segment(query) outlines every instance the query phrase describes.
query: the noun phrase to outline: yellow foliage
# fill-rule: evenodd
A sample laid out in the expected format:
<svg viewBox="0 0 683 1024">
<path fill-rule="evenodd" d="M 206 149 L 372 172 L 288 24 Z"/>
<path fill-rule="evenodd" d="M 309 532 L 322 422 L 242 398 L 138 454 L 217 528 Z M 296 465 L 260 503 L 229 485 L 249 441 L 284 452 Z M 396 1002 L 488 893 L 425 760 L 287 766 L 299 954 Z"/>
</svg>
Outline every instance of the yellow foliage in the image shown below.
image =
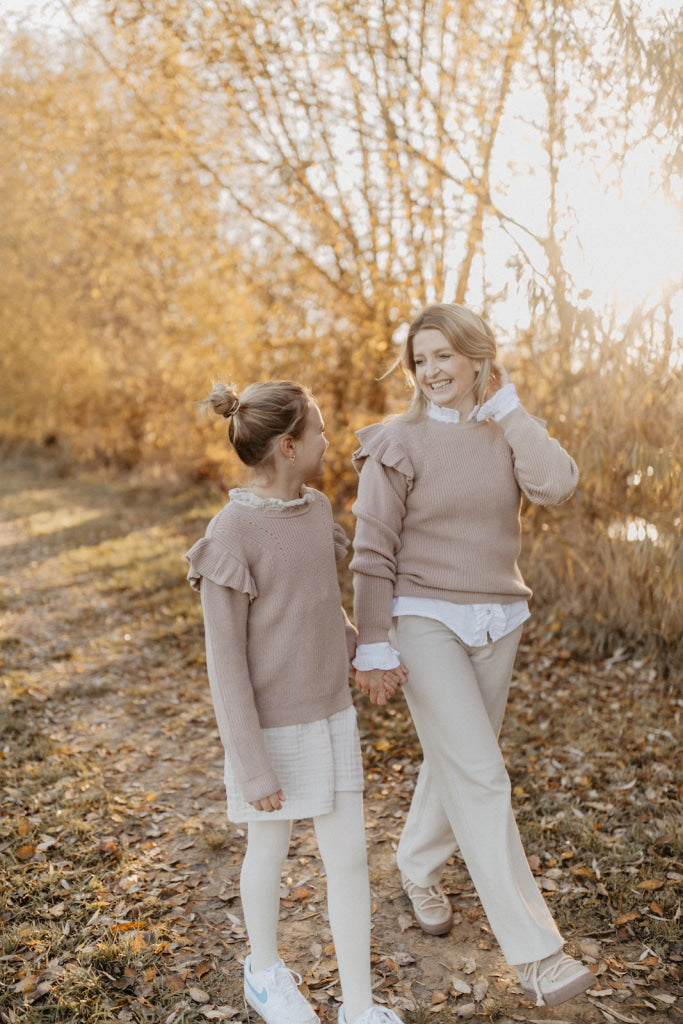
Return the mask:
<svg viewBox="0 0 683 1024">
<path fill-rule="evenodd" d="M 495 161 L 498 134 L 516 87 L 523 93 L 538 71 L 552 117 L 539 142 L 551 177 L 572 119 L 560 81 L 543 73 L 552 58 L 565 70 L 584 57 L 540 9 L 505 0 L 489 5 L 437 3 L 424 23 L 421 4 L 387 2 L 380 8 L 338 0 L 302 5 L 276 0 L 226 6 L 110 1 L 107 30 L 52 54 L 43 42 L 17 35 L 0 62 L 0 194 L 2 198 L 0 304 L 0 431 L 4 443 L 45 445 L 61 459 L 166 473 L 239 479 L 243 471 L 226 449 L 223 424 L 202 420 L 194 404 L 220 378 L 243 386 L 258 378 L 293 377 L 310 386 L 321 405 L 331 443 L 323 485 L 350 533 L 356 478 L 350 462 L 358 429 L 402 407 L 408 397 L 400 374 L 380 380 L 395 358 L 394 332 L 424 303 L 460 295 L 495 317 L 497 299 L 528 283 L 530 328 L 510 340 L 510 369 L 529 410 L 544 417 L 579 463 L 582 478 L 576 497 L 562 509 L 525 509 L 525 566 L 540 606 L 565 611 L 600 645 L 619 636 L 675 644 L 681 635 L 681 398 L 675 381 L 671 298 L 619 329 L 597 310 L 581 314 L 562 260 L 562 232 L 572 210 L 557 211 L 557 179 L 547 178 L 547 237 L 522 224 L 520 254 L 504 281 L 489 279 L 487 247 L 516 226 L 498 206 L 518 172 Z M 584 143 L 603 145 L 604 125 Z M 570 18 L 572 5 L 558 5 L 556 15 Z"/>
</svg>

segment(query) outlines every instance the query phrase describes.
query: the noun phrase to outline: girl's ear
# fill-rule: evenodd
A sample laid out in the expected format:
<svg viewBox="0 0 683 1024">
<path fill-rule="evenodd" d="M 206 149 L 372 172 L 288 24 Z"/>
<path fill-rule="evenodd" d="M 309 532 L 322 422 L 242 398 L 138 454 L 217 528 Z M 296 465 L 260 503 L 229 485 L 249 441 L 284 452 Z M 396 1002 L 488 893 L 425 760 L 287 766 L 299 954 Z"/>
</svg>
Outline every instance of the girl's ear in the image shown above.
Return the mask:
<svg viewBox="0 0 683 1024">
<path fill-rule="evenodd" d="M 294 438 L 290 435 L 284 435 L 279 442 L 279 450 L 285 458 L 290 459 L 294 456 L 296 452 Z"/>
</svg>

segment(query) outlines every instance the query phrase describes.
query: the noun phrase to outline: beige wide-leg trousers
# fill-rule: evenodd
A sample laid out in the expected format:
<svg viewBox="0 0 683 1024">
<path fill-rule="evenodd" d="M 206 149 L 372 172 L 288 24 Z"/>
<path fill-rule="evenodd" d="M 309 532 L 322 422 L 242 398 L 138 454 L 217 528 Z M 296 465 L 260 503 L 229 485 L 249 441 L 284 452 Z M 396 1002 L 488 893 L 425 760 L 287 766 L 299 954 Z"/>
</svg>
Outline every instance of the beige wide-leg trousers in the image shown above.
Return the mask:
<svg viewBox="0 0 683 1024">
<path fill-rule="evenodd" d="M 408 673 L 404 692 L 423 751 L 423 763 L 397 853 L 398 868 L 414 883 L 426 887 L 438 883 L 446 861 L 459 847 L 490 924 L 507 962 L 512 965 L 540 960 L 560 949 L 564 942 L 528 867 L 511 804 L 511 786 L 498 741 L 522 627 L 496 642 L 482 647 L 466 647 L 449 628 L 437 621 L 415 616 L 402 616 L 395 620 L 394 642 Z"/>
</svg>

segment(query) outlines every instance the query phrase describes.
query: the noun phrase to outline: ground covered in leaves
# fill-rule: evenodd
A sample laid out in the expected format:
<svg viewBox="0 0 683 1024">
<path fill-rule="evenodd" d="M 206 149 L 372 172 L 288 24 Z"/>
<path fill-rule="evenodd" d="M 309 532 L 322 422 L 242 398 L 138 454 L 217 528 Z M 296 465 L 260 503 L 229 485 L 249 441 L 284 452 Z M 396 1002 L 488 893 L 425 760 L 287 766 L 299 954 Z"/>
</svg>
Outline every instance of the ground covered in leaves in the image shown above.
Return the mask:
<svg viewBox="0 0 683 1024">
<path fill-rule="evenodd" d="M 199 602 L 184 581 L 183 554 L 221 502 L 219 493 L 91 476 L 60 477 L 49 463 L 5 458 L 0 465 L 0 656 L 2 679 L 0 730 L 1 805 L 0 1022 L 85 1024 L 249 1021 L 242 995 L 241 964 L 247 950 L 238 886 L 245 833 L 225 820 L 222 757 L 206 682 Z M 530 864 L 573 951 L 596 973 L 591 992 L 552 1011 L 526 1003 L 493 938 L 463 865 L 455 858 L 443 879 L 457 914 L 450 937 L 426 937 L 414 924 L 395 869 L 394 852 L 419 765 L 419 748 L 402 700 L 378 710 L 357 696 L 367 775 L 366 820 L 373 898 L 373 964 L 377 999 L 396 1009 L 408 1024 L 465 1020 L 603 1022 L 683 1021 L 681 916 L 680 701 L 675 671 L 666 683 L 646 660 L 620 652 L 590 665 L 575 658 L 558 623 L 537 618 L 523 641 L 502 739 L 513 783 L 515 806 Z M 335 1023 L 340 993 L 325 908 L 324 881 L 310 826 L 296 824 L 282 892 L 282 953 L 299 972 L 324 1024 Z"/>
</svg>

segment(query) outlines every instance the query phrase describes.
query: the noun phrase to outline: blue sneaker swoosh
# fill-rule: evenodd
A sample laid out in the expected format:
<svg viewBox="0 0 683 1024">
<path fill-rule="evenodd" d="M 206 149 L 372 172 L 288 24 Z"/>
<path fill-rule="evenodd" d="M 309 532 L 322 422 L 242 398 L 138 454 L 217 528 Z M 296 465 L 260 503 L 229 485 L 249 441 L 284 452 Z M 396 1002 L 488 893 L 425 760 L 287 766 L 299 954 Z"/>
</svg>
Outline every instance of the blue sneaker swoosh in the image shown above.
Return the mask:
<svg viewBox="0 0 683 1024">
<path fill-rule="evenodd" d="M 268 1000 L 268 994 L 266 988 L 264 988 L 259 992 L 251 983 L 247 977 L 245 977 L 245 981 L 258 1000 L 263 1004 Z"/>
</svg>

